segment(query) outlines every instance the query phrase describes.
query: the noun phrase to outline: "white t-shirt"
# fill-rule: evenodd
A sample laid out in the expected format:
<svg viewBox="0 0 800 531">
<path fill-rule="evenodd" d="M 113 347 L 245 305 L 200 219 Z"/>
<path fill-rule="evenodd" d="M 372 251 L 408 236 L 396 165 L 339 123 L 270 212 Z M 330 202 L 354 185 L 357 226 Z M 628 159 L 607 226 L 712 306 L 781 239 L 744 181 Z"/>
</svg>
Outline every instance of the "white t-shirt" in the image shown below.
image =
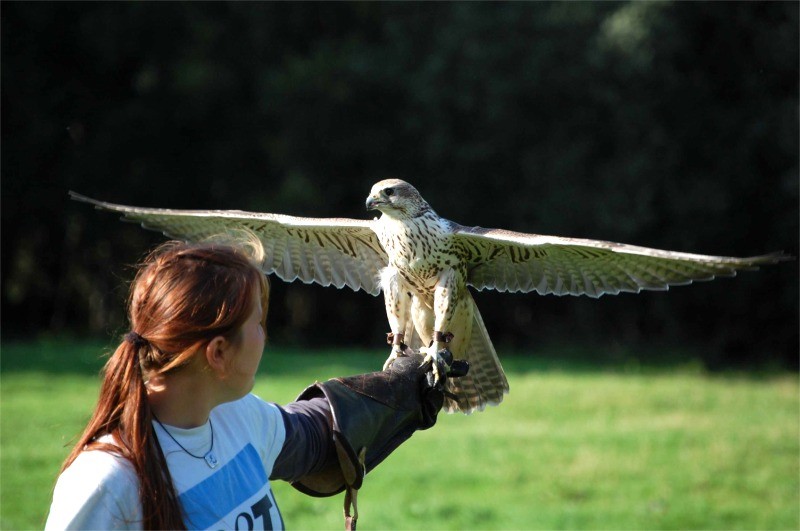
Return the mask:
<svg viewBox="0 0 800 531">
<path fill-rule="evenodd" d="M 155 431 L 164 453 L 183 510 L 185 525 L 191 529 L 283 529 L 284 525 L 268 480 L 275 462 L 283 446 L 286 435 L 282 416 L 278 408 L 253 395 L 249 395 L 239 400 L 218 406 L 210 413 L 210 422 L 200 427 L 186 430 L 168 426 L 169 432 L 187 450 L 196 456 L 202 456 L 209 451 L 213 424 L 213 453 L 219 463 L 212 470 L 205 461 L 188 455 L 159 425 L 154 423 Z M 45 529 L 134 529 L 142 527 L 142 510 L 138 493 L 138 482 L 132 466 L 126 459 L 104 451 L 85 451 L 59 476 Z"/>
</svg>

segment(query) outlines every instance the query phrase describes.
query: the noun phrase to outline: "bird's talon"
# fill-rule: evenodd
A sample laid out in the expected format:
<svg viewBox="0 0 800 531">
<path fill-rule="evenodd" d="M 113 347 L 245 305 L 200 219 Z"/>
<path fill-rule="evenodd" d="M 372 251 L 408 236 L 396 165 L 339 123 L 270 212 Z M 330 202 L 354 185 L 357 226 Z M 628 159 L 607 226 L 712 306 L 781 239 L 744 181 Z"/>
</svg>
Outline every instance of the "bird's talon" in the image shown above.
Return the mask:
<svg viewBox="0 0 800 531">
<path fill-rule="evenodd" d="M 383 369 L 385 371 L 390 368 L 397 358 L 403 357 L 407 357 L 408 354 L 402 349 L 401 350 L 400 345 L 394 345 L 391 352 L 389 356 L 384 364 Z"/>
<path fill-rule="evenodd" d="M 419 367 L 422 368 L 428 366 L 430 367 L 434 377 L 434 385 L 438 384 L 442 378 L 441 367 L 448 369 L 450 365 L 442 353 L 447 352 L 444 350 L 438 351 L 435 346 L 433 345 L 426 348 L 424 347 L 420 349 L 420 353 L 426 355 Z"/>
</svg>

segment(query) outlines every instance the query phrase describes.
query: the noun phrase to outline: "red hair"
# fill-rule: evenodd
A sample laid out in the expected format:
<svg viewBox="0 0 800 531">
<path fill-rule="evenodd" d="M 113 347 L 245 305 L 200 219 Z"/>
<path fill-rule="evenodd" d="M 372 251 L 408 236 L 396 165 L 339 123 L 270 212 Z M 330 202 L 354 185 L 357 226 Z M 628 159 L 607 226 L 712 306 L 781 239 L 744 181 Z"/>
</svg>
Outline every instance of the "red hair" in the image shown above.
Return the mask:
<svg viewBox="0 0 800 531">
<path fill-rule="evenodd" d="M 62 472 L 85 450 L 103 450 L 120 454 L 131 462 L 138 478 L 144 529 L 185 529 L 180 504 L 164 457 L 152 426 L 152 413 L 147 397 L 146 382 L 149 377 L 180 369 L 210 340 L 219 335 L 232 339 L 252 311 L 253 294 L 260 290 L 265 321 L 269 292 L 267 280 L 249 256 L 242 249 L 216 244 L 193 245 L 170 241 L 156 249 L 143 262 L 132 284 L 129 302 L 130 328 L 146 341 L 123 340 L 106 364 L 99 399 L 90 421 L 63 465 Z M 107 434 L 113 435 L 114 444 L 99 443 L 97 439 Z"/>
</svg>

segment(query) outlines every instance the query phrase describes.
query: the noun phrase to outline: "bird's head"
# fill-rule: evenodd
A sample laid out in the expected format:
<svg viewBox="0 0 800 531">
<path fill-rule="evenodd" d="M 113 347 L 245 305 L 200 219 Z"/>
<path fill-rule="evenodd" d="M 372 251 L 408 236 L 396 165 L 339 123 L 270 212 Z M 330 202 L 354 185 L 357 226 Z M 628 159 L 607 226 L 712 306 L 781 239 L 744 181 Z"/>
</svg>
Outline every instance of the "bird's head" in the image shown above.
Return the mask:
<svg viewBox="0 0 800 531">
<path fill-rule="evenodd" d="M 413 186 L 401 179 L 387 179 L 376 183 L 372 188 L 366 200 L 366 209 L 371 210 L 378 210 L 388 216 L 399 219 L 410 219 L 431 211 L 430 207 Z"/>
</svg>

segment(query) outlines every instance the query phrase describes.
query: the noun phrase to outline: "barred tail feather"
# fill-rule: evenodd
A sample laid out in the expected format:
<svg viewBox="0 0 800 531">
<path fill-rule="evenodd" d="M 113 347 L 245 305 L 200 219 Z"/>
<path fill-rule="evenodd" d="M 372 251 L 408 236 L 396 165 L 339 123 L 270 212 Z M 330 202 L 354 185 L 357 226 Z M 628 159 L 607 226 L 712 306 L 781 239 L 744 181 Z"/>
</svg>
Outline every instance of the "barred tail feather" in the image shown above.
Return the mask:
<svg viewBox="0 0 800 531">
<path fill-rule="evenodd" d="M 471 335 L 465 352 L 454 354 L 457 359 L 466 359 L 470 364 L 469 374 L 464 377 L 447 380 L 447 390 L 456 396 L 456 400 L 447 398 L 443 408 L 449 413 L 460 411 L 466 414 L 484 410 L 487 405 L 497 405 L 504 399 L 504 395 L 509 392 L 509 384 L 478 309 L 470 294 L 466 294 L 471 298 L 473 319 Z"/>
</svg>

